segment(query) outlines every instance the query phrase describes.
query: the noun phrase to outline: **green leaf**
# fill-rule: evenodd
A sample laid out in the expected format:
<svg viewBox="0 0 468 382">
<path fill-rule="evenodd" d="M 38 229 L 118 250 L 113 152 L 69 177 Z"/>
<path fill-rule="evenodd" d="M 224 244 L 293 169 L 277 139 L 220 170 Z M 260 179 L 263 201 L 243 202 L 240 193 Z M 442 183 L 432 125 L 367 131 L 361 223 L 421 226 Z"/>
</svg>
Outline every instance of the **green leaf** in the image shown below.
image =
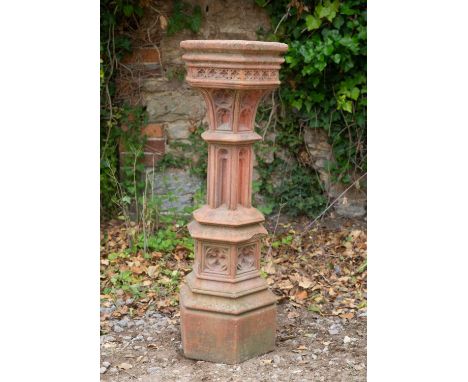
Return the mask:
<svg viewBox="0 0 468 382">
<path fill-rule="evenodd" d="M 331 57 L 333 61 L 337 64 L 339 64 L 341 59 L 341 55 L 340 54 L 336 54 Z"/>
<path fill-rule="evenodd" d="M 129 4 L 127 4 L 123 6 L 123 11 L 124 15 L 128 17 L 132 15 L 133 11 L 133 6 Z"/>
<path fill-rule="evenodd" d="M 135 14 L 136 14 L 140 17 L 142 17 L 144 12 L 143 13 L 143 9 L 141 7 L 137 6 L 136 7 L 134 10 Z"/>
<path fill-rule="evenodd" d="M 359 96 L 360 92 L 359 88 L 355 87 L 351 89 L 350 94 L 350 98 L 354 99 L 352 100 L 357 100 Z"/>
<path fill-rule="evenodd" d="M 302 99 L 298 98 L 300 99 L 296 99 L 291 101 L 291 105 L 298 110 L 300 110 L 302 107 Z"/>
<path fill-rule="evenodd" d="M 315 312 L 321 314 L 321 308 L 318 306 L 313 304 L 311 305 L 307 308 L 310 311 Z"/>
<path fill-rule="evenodd" d="M 319 18 L 323 18 L 329 15 L 331 10 L 330 8 L 326 7 L 323 6 L 319 4 L 315 9 L 315 13 Z"/>
<path fill-rule="evenodd" d="M 347 101 L 342 104 L 342 109 L 347 112 L 352 113 L 352 103 L 351 101 Z"/>
<path fill-rule="evenodd" d="M 333 22 L 333 26 L 337 29 L 338 29 L 344 24 L 344 20 L 342 16 L 340 15 L 336 17 Z"/>
<path fill-rule="evenodd" d="M 321 26 L 321 22 L 322 23 L 320 19 L 315 17 L 312 15 L 307 15 L 306 18 L 306 26 L 309 31 L 317 29 Z"/>
</svg>

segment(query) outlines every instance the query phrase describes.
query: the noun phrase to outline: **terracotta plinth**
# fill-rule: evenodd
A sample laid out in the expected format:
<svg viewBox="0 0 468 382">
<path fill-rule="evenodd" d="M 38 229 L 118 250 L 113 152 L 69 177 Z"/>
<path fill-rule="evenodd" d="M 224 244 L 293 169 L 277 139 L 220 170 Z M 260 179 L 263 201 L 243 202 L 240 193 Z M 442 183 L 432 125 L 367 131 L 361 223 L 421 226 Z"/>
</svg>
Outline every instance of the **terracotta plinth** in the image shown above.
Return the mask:
<svg viewBox="0 0 468 382">
<path fill-rule="evenodd" d="M 182 58 L 187 64 L 186 81 L 193 87 L 198 88 L 203 95 L 208 109 L 209 129 L 201 135 L 208 144 L 207 204 L 193 213 L 194 219 L 188 226 L 191 235 L 195 241 L 195 256 L 194 269 L 187 277 L 181 288 L 180 296 L 182 342 L 185 356 L 196 359 L 231 364 L 274 350 L 276 325 L 276 298 L 259 274 L 260 240 L 267 233 L 262 224 L 265 216 L 251 205 L 253 143 L 262 139 L 254 130 L 254 121 L 257 107 L 262 97 L 280 84 L 279 77 L 280 64 L 285 60 L 280 55 L 287 50 L 287 44 L 251 41 L 191 40 L 181 42 L 180 47 L 186 51 Z"/>
</svg>

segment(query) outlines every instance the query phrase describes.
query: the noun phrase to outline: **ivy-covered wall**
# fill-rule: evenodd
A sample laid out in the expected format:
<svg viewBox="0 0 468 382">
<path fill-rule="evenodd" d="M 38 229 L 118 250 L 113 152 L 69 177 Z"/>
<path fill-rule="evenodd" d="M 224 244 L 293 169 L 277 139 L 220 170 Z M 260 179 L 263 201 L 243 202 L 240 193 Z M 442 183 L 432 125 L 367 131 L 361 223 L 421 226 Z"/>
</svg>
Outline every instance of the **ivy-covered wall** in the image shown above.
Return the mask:
<svg viewBox="0 0 468 382">
<path fill-rule="evenodd" d="M 199 136 L 206 126 L 205 109 L 202 97 L 185 84 L 179 41 L 187 39 L 233 39 L 282 41 L 290 46 L 281 75 L 282 87 L 264 101 L 258 113 L 256 129 L 266 140 L 256 145 L 254 184 L 257 205 L 263 212 L 315 216 L 339 196 L 333 207 L 340 215 L 361 216 L 365 214 L 366 130 L 366 3 L 358 1 L 282 1 L 242 0 L 234 2 L 222 0 L 152 1 L 113 1 L 101 0 L 101 29 L 101 93 L 102 97 L 101 126 L 101 205 L 104 211 L 135 210 L 143 200 L 155 199 L 154 208 L 190 211 L 203 200 L 206 165 L 206 147 Z"/>
</svg>

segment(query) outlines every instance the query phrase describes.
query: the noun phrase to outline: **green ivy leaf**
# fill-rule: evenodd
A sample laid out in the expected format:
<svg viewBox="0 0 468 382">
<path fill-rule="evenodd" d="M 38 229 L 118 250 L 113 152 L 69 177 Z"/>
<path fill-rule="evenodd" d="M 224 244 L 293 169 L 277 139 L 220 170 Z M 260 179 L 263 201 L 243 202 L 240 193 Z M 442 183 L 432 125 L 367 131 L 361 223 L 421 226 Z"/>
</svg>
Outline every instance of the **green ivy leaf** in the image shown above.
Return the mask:
<svg viewBox="0 0 468 382">
<path fill-rule="evenodd" d="M 336 54 L 331 57 L 333 61 L 337 64 L 339 64 L 341 59 L 341 55 L 340 54 Z"/>
<path fill-rule="evenodd" d="M 302 107 L 302 99 L 298 98 L 300 99 L 296 99 L 291 101 L 291 105 L 298 110 L 300 110 Z"/>
<path fill-rule="evenodd" d="M 128 17 L 132 15 L 133 13 L 133 6 L 129 4 L 127 4 L 123 6 L 123 11 L 124 15 Z"/>
<path fill-rule="evenodd" d="M 337 29 L 338 29 L 344 24 L 344 20 L 342 16 L 340 15 L 336 17 L 333 22 L 333 26 Z"/>
<path fill-rule="evenodd" d="M 317 29 L 321 26 L 322 23 L 320 19 L 315 17 L 312 15 L 307 15 L 306 18 L 306 26 L 309 31 Z"/>
<path fill-rule="evenodd" d="M 331 10 L 329 7 L 325 7 L 319 4 L 315 9 L 315 13 L 318 17 L 319 18 L 324 18 L 330 15 Z"/>
<path fill-rule="evenodd" d="M 347 112 L 352 113 L 352 103 L 351 101 L 347 101 L 342 104 L 342 109 Z"/>
<path fill-rule="evenodd" d="M 359 96 L 360 92 L 359 88 L 355 87 L 351 89 L 350 94 L 350 98 L 354 99 L 352 100 L 357 100 Z"/>
</svg>

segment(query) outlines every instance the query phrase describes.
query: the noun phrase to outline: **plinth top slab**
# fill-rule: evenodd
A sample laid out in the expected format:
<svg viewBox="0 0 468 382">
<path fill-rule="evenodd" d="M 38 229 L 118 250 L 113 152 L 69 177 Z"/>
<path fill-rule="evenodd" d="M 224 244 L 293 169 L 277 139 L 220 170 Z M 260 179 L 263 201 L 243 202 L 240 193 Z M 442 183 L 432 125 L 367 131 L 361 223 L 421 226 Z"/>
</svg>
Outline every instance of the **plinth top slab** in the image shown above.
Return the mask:
<svg viewBox="0 0 468 382">
<path fill-rule="evenodd" d="M 279 52 L 279 53 L 287 51 L 288 45 L 283 43 L 273 42 L 238 40 L 185 40 L 180 43 L 180 48 L 188 50 L 202 50 L 211 51 L 228 52 L 232 51 L 249 53 L 270 52 Z"/>
<path fill-rule="evenodd" d="M 186 80 L 191 86 L 204 88 L 265 89 L 271 89 L 276 87 L 280 84 L 279 77 L 280 64 L 284 62 L 282 55 L 289 48 L 286 44 L 275 42 L 249 41 L 238 40 L 188 40 L 180 42 L 180 47 L 186 51 L 182 57 L 187 66 L 187 73 Z"/>
</svg>

